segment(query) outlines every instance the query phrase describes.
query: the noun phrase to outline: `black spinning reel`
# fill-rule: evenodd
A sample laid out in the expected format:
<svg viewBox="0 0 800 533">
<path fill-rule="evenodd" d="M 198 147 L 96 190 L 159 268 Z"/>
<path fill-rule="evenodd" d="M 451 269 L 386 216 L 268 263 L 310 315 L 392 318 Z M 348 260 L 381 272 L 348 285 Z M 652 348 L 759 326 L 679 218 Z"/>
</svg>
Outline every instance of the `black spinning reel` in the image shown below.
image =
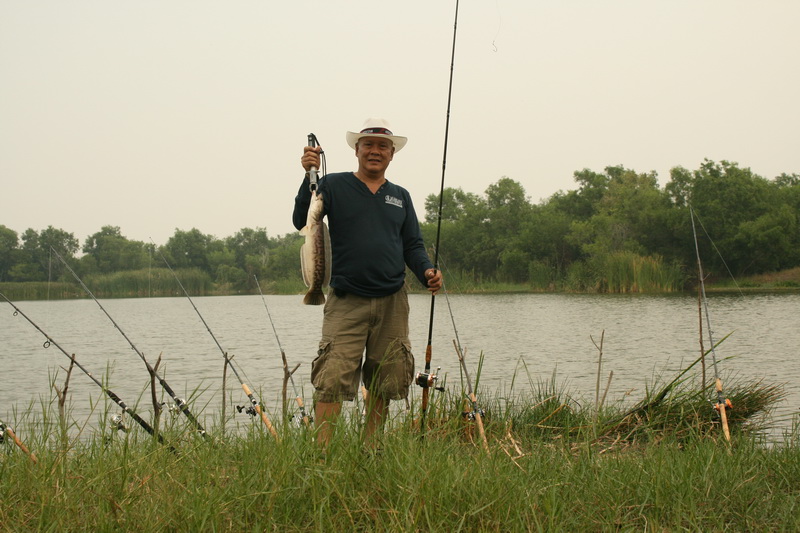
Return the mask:
<svg viewBox="0 0 800 533">
<path fill-rule="evenodd" d="M 239 413 L 240 413 L 244 412 L 252 417 L 256 417 L 257 413 L 255 406 L 251 405 L 237 405 L 236 408 L 238 412 Z"/>
</svg>

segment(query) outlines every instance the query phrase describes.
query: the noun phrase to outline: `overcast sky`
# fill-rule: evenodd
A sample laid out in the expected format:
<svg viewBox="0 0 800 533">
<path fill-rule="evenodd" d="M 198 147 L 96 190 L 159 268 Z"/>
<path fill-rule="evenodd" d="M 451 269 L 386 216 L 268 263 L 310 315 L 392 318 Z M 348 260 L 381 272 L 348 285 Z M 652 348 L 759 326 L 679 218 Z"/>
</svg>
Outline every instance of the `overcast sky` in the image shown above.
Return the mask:
<svg viewBox="0 0 800 533">
<path fill-rule="evenodd" d="M 389 167 L 387 178 L 408 188 L 422 219 L 427 195 L 438 193 L 441 176 L 455 1 L 417 0 L 390 2 L 353 0 L 285 1 L 171 1 L 0 0 L 0 223 L 18 232 L 54 226 L 73 233 L 82 242 L 105 225 L 119 226 L 127 238 L 164 244 L 178 227 L 226 238 L 244 227 L 265 227 L 271 237 L 291 232 L 293 199 L 303 174 L 299 161 L 309 131 L 321 139 L 330 171 L 355 170 L 356 159 L 344 140 L 346 130 L 358 130 L 368 116 L 382 116 L 410 141 Z M 621 164 L 638 172 L 657 171 L 662 188 L 675 165 L 697 170 L 704 158 L 734 161 L 769 180 L 781 173 L 800 173 L 800 2 L 795 0 L 747 1 L 461 0 L 459 16 L 445 185 L 480 194 L 504 175 L 521 183 L 534 203 L 575 187 L 573 171 Z"/>
</svg>

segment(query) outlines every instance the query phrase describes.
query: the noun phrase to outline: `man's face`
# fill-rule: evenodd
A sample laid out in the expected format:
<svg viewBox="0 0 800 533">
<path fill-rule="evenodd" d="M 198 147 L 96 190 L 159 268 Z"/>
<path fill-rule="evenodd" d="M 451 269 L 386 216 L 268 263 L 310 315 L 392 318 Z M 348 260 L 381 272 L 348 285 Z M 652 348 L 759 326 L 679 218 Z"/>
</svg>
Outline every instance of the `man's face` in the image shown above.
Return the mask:
<svg viewBox="0 0 800 533">
<path fill-rule="evenodd" d="M 382 174 L 386 169 L 393 158 L 394 150 L 394 146 L 391 140 L 379 137 L 363 137 L 358 142 L 356 146 L 356 155 L 359 162 L 359 168 L 371 174 Z"/>
</svg>

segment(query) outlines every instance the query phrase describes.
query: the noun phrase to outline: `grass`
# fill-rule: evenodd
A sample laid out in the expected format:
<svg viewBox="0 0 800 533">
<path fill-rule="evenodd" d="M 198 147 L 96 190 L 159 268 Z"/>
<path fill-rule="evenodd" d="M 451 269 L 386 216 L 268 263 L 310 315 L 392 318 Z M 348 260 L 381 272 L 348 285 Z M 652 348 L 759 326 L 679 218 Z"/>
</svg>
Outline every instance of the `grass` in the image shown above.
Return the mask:
<svg viewBox="0 0 800 533">
<path fill-rule="evenodd" d="M 708 290 L 774 290 L 778 291 L 783 290 L 796 290 L 800 289 L 800 267 L 770 273 L 760 274 L 742 278 L 735 282 L 729 278 L 713 283 Z"/>
<path fill-rule="evenodd" d="M 796 530 L 800 525 L 800 450 L 795 433 L 782 443 L 766 445 L 759 435 L 771 406 L 781 398 L 780 390 L 767 384 L 730 381 L 726 392 L 733 401 L 730 444 L 722 438 L 718 418 L 708 402 L 708 393 L 691 391 L 683 374 L 668 383 L 652 385 L 643 400 L 627 408 L 617 402 L 596 412 L 595 406 L 569 394 L 554 378 L 547 382 L 530 381 L 525 392 L 477 393 L 485 412 L 489 454 L 478 445 L 476 429 L 462 417 L 464 392 L 456 386 L 432 395 L 424 440 L 420 437 L 418 403 L 413 400 L 410 411 L 394 410 L 382 437 L 380 454 L 369 453 L 361 444 L 361 406 L 355 405 L 339 423 L 330 448 L 323 457 L 313 440 L 313 432 L 289 423 L 277 423 L 282 440 L 276 441 L 259 421 L 240 415 L 227 422 L 228 432 L 211 427 L 212 440 L 203 440 L 184 427 L 185 419 L 166 417 L 161 431 L 176 451 L 160 445 L 139 428 L 127 433 L 110 430 L 107 411 L 98 415 L 104 420 L 94 432 L 85 428 L 86 421 L 69 420 L 70 438 L 61 438 L 59 417 L 46 404 L 16 415 L 17 434 L 39 458 L 36 465 L 8 440 L 0 449 L 0 522 L 9 531 L 141 530 L 146 531 L 500 531 L 734 530 L 761 531 Z"/>
<path fill-rule="evenodd" d="M 74 284 L 63 282 L 0 282 L 0 293 L 5 294 L 10 300 L 35 300 L 66 299 L 80 297 L 81 290 L 80 287 Z"/>
</svg>

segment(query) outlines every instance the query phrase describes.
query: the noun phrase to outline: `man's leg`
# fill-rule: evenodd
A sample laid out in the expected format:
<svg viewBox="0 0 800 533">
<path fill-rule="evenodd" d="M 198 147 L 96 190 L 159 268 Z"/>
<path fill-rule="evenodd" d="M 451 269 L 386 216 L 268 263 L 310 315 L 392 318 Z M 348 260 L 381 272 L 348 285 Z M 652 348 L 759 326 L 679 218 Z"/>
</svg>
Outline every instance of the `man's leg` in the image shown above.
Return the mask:
<svg viewBox="0 0 800 533">
<path fill-rule="evenodd" d="M 375 301 L 379 304 L 376 313 L 378 320 L 371 325 L 366 350 L 366 358 L 363 368 L 363 378 L 365 386 L 369 389 L 365 435 L 366 444 L 373 447 L 377 446 L 378 439 L 388 415 L 390 400 L 399 400 L 407 398 L 409 387 L 413 380 L 414 362 L 408 338 L 408 322 L 409 308 L 406 290 L 404 288 L 394 294 Z"/>
<path fill-rule="evenodd" d="M 316 402 L 315 409 L 316 442 L 324 449 L 327 448 L 330 442 L 333 433 L 334 425 L 341 411 L 342 406 L 341 402 L 335 402 L 331 403 L 325 402 Z"/>
<path fill-rule="evenodd" d="M 366 299 L 353 295 L 337 296 L 334 290 L 330 290 L 325 306 L 321 340 L 317 358 L 312 362 L 311 381 L 315 388 L 315 415 L 316 439 L 321 448 L 326 448 L 330 443 L 336 423 L 342 409 L 342 400 L 351 400 L 356 391 L 360 377 L 361 358 L 366 340 L 370 306 Z"/>
<path fill-rule="evenodd" d="M 382 428 L 388 413 L 390 401 L 375 394 L 368 394 L 367 409 L 365 433 L 364 438 L 366 445 L 370 448 L 378 448 L 378 440 L 373 437 Z"/>
</svg>

